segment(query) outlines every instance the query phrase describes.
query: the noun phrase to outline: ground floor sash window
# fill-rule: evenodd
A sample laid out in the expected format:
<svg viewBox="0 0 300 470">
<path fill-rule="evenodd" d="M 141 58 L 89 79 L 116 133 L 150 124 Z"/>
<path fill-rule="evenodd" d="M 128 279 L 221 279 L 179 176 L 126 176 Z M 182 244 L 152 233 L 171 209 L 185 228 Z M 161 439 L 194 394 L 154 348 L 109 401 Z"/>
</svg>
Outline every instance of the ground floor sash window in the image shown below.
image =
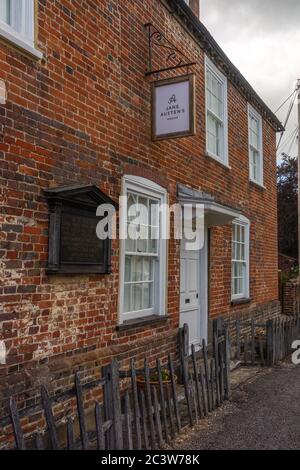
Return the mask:
<svg viewBox="0 0 300 470">
<path fill-rule="evenodd" d="M 121 240 L 120 311 L 120 317 L 121 323 L 127 320 L 152 315 L 165 315 L 166 279 L 166 241 L 162 236 L 167 222 L 164 210 L 160 210 L 166 202 L 166 190 L 155 183 L 140 177 L 129 176 L 124 178 L 123 193 L 125 203 L 120 222 L 126 234 L 126 238 Z"/>
<path fill-rule="evenodd" d="M 242 217 L 233 221 L 232 246 L 232 299 L 234 300 L 246 298 L 249 298 L 249 229 L 250 225 L 248 219 Z"/>
</svg>

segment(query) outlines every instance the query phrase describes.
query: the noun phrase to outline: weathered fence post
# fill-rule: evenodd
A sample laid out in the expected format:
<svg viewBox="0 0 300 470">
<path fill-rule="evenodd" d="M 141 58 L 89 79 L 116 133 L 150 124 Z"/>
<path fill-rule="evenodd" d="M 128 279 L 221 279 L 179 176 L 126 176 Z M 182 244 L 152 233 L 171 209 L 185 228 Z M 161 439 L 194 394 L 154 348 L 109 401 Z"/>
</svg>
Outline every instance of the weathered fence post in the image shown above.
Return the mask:
<svg viewBox="0 0 300 470">
<path fill-rule="evenodd" d="M 204 365 L 205 379 L 207 394 L 208 411 L 211 412 L 212 410 L 212 403 L 210 389 L 210 378 L 208 360 L 207 348 L 205 339 L 203 339 L 202 344 L 202 349 L 203 359 Z"/>
<path fill-rule="evenodd" d="M 122 418 L 121 411 L 121 405 L 119 381 L 119 373 L 118 362 L 114 359 L 111 364 L 103 367 L 102 372 L 106 380 L 104 387 L 104 398 L 105 420 L 112 420 L 113 426 L 112 424 L 111 432 L 108 433 L 109 437 L 109 448 L 112 450 L 123 450 Z"/>
<path fill-rule="evenodd" d="M 140 410 L 138 398 L 138 392 L 136 378 L 135 361 L 133 358 L 131 361 L 131 381 L 133 397 L 134 415 L 135 424 L 136 436 L 137 443 L 136 444 L 137 450 L 141 450 L 142 448 L 141 433 L 140 414 Z"/>
<path fill-rule="evenodd" d="M 67 423 L 67 449 L 70 450 L 75 450 L 74 435 L 73 422 L 71 418 L 69 416 Z"/>
<path fill-rule="evenodd" d="M 99 403 L 96 403 L 95 408 L 95 418 L 97 437 L 97 446 L 98 450 L 105 450 L 105 435 L 103 431 L 103 423 L 102 416 L 101 407 Z"/>
<path fill-rule="evenodd" d="M 78 416 L 82 446 L 82 450 L 87 450 L 89 446 L 87 433 L 85 421 L 84 404 L 82 386 L 80 380 L 80 378 L 78 372 L 75 375 L 75 386 L 76 392 L 77 406 Z"/>
<path fill-rule="evenodd" d="M 189 329 L 187 324 L 184 324 L 182 328 L 179 329 L 179 345 L 180 363 L 181 367 L 180 374 L 180 379 L 182 384 L 184 382 L 184 378 L 188 373 L 187 368 L 188 370 L 188 363 L 187 359 L 189 355 Z"/>
<path fill-rule="evenodd" d="M 237 319 L 236 322 L 236 360 L 239 361 L 240 361 L 241 357 L 241 334 L 240 319 Z"/>
<path fill-rule="evenodd" d="M 42 403 L 44 410 L 45 417 L 48 429 L 49 436 L 52 450 L 56 450 L 59 449 L 59 441 L 56 428 L 55 420 L 53 414 L 51 401 L 47 390 L 43 385 L 41 388 L 41 393 Z"/>
<path fill-rule="evenodd" d="M 216 398 L 217 406 L 221 405 L 220 404 L 220 379 L 219 381 L 220 376 L 220 372 L 219 355 L 219 348 L 217 335 L 215 334 L 213 338 L 213 350 L 215 366 L 216 389 Z"/>
<path fill-rule="evenodd" d="M 273 366 L 274 364 L 274 321 L 272 320 L 268 320 L 267 323 L 267 362 L 268 366 Z"/>
<path fill-rule="evenodd" d="M 181 430 L 181 424 L 179 408 L 177 395 L 176 392 L 176 386 L 174 376 L 175 378 L 174 368 L 172 358 L 170 353 L 168 356 L 168 361 L 169 369 L 171 380 L 171 385 L 173 400 L 175 414 L 176 418 L 176 422 L 178 431 L 179 433 Z"/>
<path fill-rule="evenodd" d="M 255 321 L 252 317 L 251 322 L 251 358 L 252 364 L 254 367 L 255 363 L 256 354 L 255 333 Z"/>
<path fill-rule="evenodd" d="M 20 420 L 15 399 L 11 396 L 9 405 L 10 411 L 10 416 L 13 428 L 15 438 L 16 446 L 18 450 L 25 450 L 26 448 L 25 446 L 25 442 L 20 422 Z"/>
<path fill-rule="evenodd" d="M 35 436 L 35 441 L 36 449 L 39 450 L 44 450 L 44 445 L 42 437 L 40 433 L 37 433 Z"/>
<path fill-rule="evenodd" d="M 169 437 L 167 420 L 166 405 L 165 395 L 164 390 L 162 377 L 162 373 L 161 364 L 159 359 L 157 359 L 157 369 L 159 386 L 160 398 L 162 415 L 163 427 L 164 427 L 165 437 L 167 444 L 169 441 Z"/>
<path fill-rule="evenodd" d="M 230 344 L 229 331 L 228 327 L 226 327 L 225 332 L 225 397 L 226 399 L 230 399 L 231 393 L 230 372 Z"/>
<path fill-rule="evenodd" d="M 213 332 L 212 338 L 216 335 L 218 339 L 224 335 L 227 327 L 225 323 L 225 319 L 222 317 L 220 317 L 213 320 L 212 328 Z"/>
<path fill-rule="evenodd" d="M 146 399 L 147 408 L 148 414 L 148 419 L 150 426 L 150 431 L 151 445 L 152 449 L 155 448 L 156 443 L 155 436 L 155 432 L 153 414 L 152 398 L 150 380 L 150 372 L 148 360 L 146 357 L 144 364 L 145 389 Z"/>
</svg>

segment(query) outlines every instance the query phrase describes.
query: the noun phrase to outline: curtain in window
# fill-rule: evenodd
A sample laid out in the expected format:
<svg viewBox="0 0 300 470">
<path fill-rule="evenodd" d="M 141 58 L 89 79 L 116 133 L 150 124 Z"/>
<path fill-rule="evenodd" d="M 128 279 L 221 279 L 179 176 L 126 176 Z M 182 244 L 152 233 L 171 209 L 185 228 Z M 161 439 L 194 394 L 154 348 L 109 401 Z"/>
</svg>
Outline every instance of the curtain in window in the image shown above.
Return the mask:
<svg viewBox="0 0 300 470">
<path fill-rule="evenodd" d="M 11 4 L 10 6 L 11 0 L 0 0 L 0 20 L 6 23 L 6 24 L 10 24 L 10 10 Z"/>
<path fill-rule="evenodd" d="M 9 26 L 26 40 L 31 43 L 34 41 L 34 0 L 0 0 L 0 19 Z"/>
<path fill-rule="evenodd" d="M 130 191 L 127 196 L 127 231 L 128 237 L 125 244 L 125 267 L 124 290 L 124 302 L 123 309 L 124 313 L 129 312 L 145 310 L 153 308 L 154 304 L 154 286 L 155 264 L 159 256 L 158 249 L 159 227 L 159 201 Z"/>
</svg>

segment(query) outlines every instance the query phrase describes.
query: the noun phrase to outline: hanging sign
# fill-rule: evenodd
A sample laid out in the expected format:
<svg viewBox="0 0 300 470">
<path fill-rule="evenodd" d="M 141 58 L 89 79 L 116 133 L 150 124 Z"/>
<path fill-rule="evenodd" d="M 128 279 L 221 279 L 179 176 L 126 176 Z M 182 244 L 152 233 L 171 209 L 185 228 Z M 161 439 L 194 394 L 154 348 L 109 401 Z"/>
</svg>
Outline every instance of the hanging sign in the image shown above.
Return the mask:
<svg viewBox="0 0 300 470">
<path fill-rule="evenodd" d="M 183 76 L 159 81 L 152 83 L 152 140 L 158 140 L 188 136 L 195 134 L 195 78 L 193 74 Z"/>
</svg>

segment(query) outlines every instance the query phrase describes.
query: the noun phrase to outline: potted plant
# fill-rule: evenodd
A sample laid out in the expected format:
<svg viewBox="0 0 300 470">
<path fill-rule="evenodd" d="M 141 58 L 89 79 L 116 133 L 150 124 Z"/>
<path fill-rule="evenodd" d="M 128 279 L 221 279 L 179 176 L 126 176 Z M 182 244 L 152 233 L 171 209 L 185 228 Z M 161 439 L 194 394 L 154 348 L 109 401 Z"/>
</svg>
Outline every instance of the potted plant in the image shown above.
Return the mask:
<svg viewBox="0 0 300 470">
<path fill-rule="evenodd" d="M 162 375 L 161 373 L 162 378 L 162 382 L 164 387 L 168 385 L 171 385 L 171 375 L 168 369 L 162 369 Z M 153 387 L 159 388 L 159 378 L 157 370 L 149 375 L 149 379 L 150 387 L 155 386 Z M 143 375 L 139 375 L 136 380 L 139 387 L 144 389 L 146 387 L 145 376 Z M 177 383 L 177 376 L 174 374 L 173 376 L 175 384 Z"/>
</svg>

